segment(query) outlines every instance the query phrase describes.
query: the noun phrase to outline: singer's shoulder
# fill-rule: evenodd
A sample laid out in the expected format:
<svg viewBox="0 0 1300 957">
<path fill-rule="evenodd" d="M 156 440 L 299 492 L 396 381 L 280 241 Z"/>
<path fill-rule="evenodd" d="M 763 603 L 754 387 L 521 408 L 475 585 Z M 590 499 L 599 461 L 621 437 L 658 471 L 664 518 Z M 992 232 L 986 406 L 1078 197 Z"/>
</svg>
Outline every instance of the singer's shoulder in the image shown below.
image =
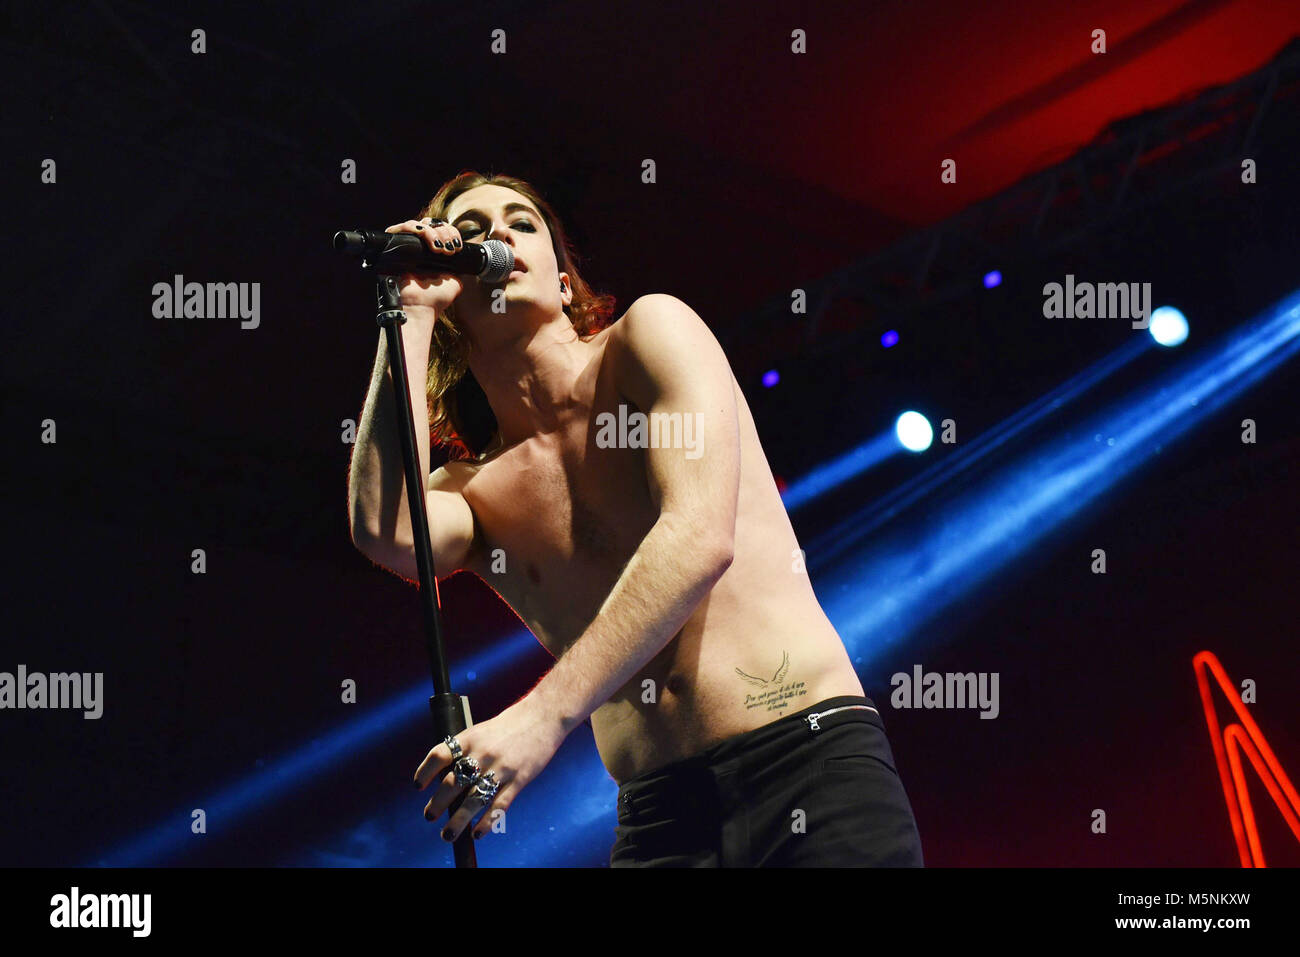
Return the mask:
<svg viewBox="0 0 1300 957">
<path fill-rule="evenodd" d="M 686 303 L 679 298 L 664 292 L 642 295 L 632 303 L 612 328 L 622 348 L 634 350 L 661 347 L 667 338 L 690 341 L 701 336 L 713 337 L 704 320 Z"/>
<path fill-rule="evenodd" d="M 688 315 L 699 321 L 702 321 L 692 308 L 678 297 L 665 293 L 650 293 L 639 297 L 628 307 L 620 321 L 626 321 L 633 316 L 679 316 Z"/>
<path fill-rule="evenodd" d="M 645 398 L 669 384 L 684 382 L 693 378 L 703 381 L 726 381 L 730 376 L 730 368 L 723 349 L 701 316 L 680 298 L 667 294 L 648 294 L 634 301 L 614 325 L 617 332 L 613 345 L 615 374 L 625 394 L 639 402 L 633 392 Z"/>
<path fill-rule="evenodd" d="M 430 474 L 427 491 L 461 492 L 470 479 L 477 473 L 480 463 L 473 460 L 450 460 L 436 469 Z"/>
</svg>

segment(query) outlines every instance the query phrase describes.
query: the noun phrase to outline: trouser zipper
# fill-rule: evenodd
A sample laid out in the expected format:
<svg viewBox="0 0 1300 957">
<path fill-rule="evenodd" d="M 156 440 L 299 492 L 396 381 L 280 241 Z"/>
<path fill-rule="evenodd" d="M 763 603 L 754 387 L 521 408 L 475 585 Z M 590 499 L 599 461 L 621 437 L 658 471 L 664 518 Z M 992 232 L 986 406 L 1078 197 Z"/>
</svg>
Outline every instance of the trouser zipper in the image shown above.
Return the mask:
<svg viewBox="0 0 1300 957">
<path fill-rule="evenodd" d="M 823 712 L 810 714 L 804 717 L 813 732 L 821 730 L 818 721 L 820 718 L 845 710 L 855 709 L 870 710 L 878 714 L 878 710 L 873 707 L 865 705 L 850 705 L 836 708 Z"/>
</svg>

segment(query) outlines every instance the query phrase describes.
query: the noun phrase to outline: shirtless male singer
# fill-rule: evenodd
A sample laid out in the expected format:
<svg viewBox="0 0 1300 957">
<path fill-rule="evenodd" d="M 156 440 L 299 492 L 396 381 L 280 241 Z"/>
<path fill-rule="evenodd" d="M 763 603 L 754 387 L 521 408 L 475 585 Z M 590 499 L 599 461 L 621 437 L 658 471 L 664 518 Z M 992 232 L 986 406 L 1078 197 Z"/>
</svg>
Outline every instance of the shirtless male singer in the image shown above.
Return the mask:
<svg viewBox="0 0 1300 957">
<path fill-rule="evenodd" d="M 589 717 L 599 755 L 619 789 L 611 867 L 923 866 L 920 839 L 879 712 L 863 690 L 842 641 L 818 603 L 746 401 L 718 342 L 698 314 L 671 294 L 642 295 L 611 323 L 612 299 L 595 294 L 580 275 L 561 222 L 536 189 L 522 180 L 469 171 L 445 183 L 417 218 L 387 228 L 421 235 L 436 253 L 492 238 L 511 246 L 517 268 L 499 284 L 444 272 L 402 276 L 403 344 L 411 382 L 422 476 L 428 474 L 431 443 L 463 453 L 430 474 L 426 495 L 437 578 L 468 569 L 496 590 L 557 661 L 531 691 L 501 713 L 434 747 L 415 771 L 416 787 L 434 786 L 424 816 L 435 822 L 466 787 L 471 793 L 441 832 L 452 841 L 473 821 L 477 839 L 546 766 L 570 731 Z M 351 534 L 363 554 L 409 581 L 417 578 L 386 346 L 382 333 L 348 478 Z"/>
</svg>

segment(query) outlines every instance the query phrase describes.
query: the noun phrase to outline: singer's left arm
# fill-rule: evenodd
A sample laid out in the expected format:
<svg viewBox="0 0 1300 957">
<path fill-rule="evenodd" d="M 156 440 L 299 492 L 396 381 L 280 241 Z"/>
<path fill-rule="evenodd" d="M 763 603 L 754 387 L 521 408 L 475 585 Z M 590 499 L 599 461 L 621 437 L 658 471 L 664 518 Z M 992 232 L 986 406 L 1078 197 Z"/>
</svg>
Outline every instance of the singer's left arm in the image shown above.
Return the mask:
<svg viewBox="0 0 1300 957">
<path fill-rule="evenodd" d="M 542 714 L 556 717 L 567 735 L 638 672 L 678 631 L 732 563 L 740 474 L 739 428 L 732 373 L 723 350 L 700 316 L 673 296 L 654 294 L 637 299 L 611 331 L 615 379 L 618 391 L 648 417 L 680 415 L 684 438 L 696 431 L 697 448 L 645 448 L 648 488 L 659 518 L 630 559 L 591 624 L 530 693 Z"/>
</svg>

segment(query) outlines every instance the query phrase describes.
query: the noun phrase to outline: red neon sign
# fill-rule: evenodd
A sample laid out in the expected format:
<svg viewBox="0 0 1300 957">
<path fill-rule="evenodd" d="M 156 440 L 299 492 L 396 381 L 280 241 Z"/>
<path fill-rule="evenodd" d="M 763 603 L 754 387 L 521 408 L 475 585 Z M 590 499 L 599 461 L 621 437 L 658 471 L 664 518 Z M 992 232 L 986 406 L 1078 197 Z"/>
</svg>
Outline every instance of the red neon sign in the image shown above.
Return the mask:
<svg viewBox="0 0 1300 957">
<path fill-rule="evenodd" d="M 1214 654 L 1204 650 L 1193 657 L 1193 665 L 1234 835 L 1243 867 L 1266 867 L 1253 810 L 1246 787 L 1245 769 L 1241 758 L 1244 752 L 1295 836 L 1300 841 L 1300 797 Z M 1211 672 L 1242 723 L 1229 724 L 1221 730 L 1211 697 L 1207 671 Z"/>
</svg>

